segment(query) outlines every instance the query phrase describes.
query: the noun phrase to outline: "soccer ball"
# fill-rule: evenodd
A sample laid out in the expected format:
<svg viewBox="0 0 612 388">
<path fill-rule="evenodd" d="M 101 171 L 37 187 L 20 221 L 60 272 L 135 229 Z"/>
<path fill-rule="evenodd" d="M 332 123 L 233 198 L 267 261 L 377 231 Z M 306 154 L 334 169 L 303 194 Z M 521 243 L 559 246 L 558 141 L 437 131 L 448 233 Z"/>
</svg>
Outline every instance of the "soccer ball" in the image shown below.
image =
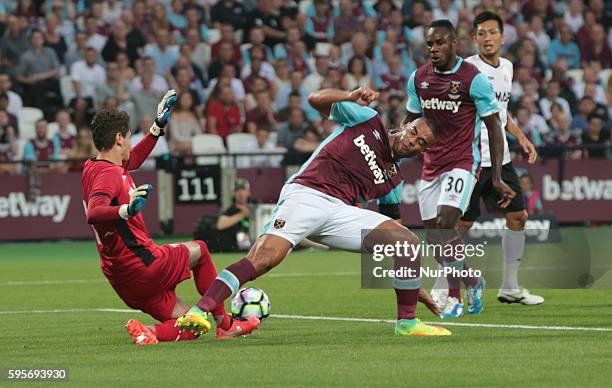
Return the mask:
<svg viewBox="0 0 612 388">
<path fill-rule="evenodd" d="M 240 289 L 231 302 L 231 312 L 234 317 L 242 318 L 251 317 L 256 317 L 262 320 L 268 317 L 270 313 L 270 304 L 269 299 L 266 293 L 260 289 L 252 287 Z"/>
</svg>

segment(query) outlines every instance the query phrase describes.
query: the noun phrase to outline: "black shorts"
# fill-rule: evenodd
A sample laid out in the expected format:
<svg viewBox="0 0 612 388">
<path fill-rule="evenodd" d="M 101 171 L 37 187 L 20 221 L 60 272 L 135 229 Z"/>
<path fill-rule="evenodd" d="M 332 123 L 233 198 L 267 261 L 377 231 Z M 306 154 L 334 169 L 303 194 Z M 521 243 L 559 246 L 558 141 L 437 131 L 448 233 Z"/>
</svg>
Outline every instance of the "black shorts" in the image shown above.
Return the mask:
<svg viewBox="0 0 612 388">
<path fill-rule="evenodd" d="M 525 210 L 525 206 L 522 192 L 518 176 L 511 162 L 502 166 L 501 175 L 502 179 L 511 189 L 515 191 L 516 195 L 505 209 L 500 209 L 497 203 L 501 197 L 492 186 L 491 167 L 482 167 L 479 178 L 476 183 L 470 199 L 470 202 L 467 210 L 461 218 L 462 220 L 471 222 L 476 221 L 480 214 L 480 197 L 484 200 L 487 210 L 494 212 L 501 210 L 504 214 L 517 211 Z"/>
</svg>

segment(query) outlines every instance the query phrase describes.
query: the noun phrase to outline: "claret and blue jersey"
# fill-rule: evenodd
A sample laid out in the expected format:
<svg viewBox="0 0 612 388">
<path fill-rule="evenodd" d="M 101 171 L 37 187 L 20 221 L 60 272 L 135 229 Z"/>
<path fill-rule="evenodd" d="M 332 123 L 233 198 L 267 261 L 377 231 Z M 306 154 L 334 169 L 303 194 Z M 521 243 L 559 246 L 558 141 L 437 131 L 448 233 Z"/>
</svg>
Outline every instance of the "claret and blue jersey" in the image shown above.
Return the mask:
<svg viewBox="0 0 612 388">
<path fill-rule="evenodd" d="M 381 197 L 392 191 L 401 181 L 401 174 L 397 165 L 394 161 L 386 130 L 380 117 L 375 110 L 352 102 L 345 101 L 332 104 L 330 119 L 338 122 L 341 126 L 325 139 L 296 174 L 289 179 L 288 183 L 297 183 L 314 189 L 339 199 L 351 206 L 361 200 L 367 201 Z"/>
<path fill-rule="evenodd" d="M 495 94 L 491 85 L 483 74 L 473 65 L 458 57 L 454 68 L 446 72 L 438 72 L 431 63 L 425 64 L 412 73 L 408 82 L 408 100 L 406 108 L 409 112 L 421 114 L 432 122 L 438 132 L 438 142 L 424 153 L 424 165 L 422 178 L 429 181 L 454 168 L 462 168 L 477 175 L 480 164 L 480 138 L 481 118 L 497 113 L 499 110 Z"/>
</svg>

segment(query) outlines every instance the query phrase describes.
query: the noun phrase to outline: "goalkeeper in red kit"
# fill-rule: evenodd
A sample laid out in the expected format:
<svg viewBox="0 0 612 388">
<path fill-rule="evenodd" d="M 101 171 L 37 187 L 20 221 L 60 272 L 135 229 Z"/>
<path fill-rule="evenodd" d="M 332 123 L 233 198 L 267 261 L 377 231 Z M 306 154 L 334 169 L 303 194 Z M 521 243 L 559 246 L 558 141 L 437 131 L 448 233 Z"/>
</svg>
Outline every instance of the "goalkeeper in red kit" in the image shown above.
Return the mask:
<svg viewBox="0 0 612 388">
<path fill-rule="evenodd" d="M 154 344 L 160 341 L 194 340 L 199 336 L 191 332 L 179 332 L 174 320 L 186 313 L 191 306 L 177 297 L 175 287 L 181 282 L 189 278 L 192 271 L 197 291 L 203 295 L 216 278 L 217 272 L 206 244 L 202 240 L 158 246 L 150 237 L 141 213 L 153 187 L 149 184 L 135 185 L 129 171 L 139 168 L 153 149 L 169 121 L 172 106 L 176 101 L 176 93 L 173 89 L 165 94 L 158 106 L 156 119 L 147 135 L 131 150 L 130 143 L 131 134 L 128 113 L 115 110 L 101 110 L 94 117 L 91 124 L 94 143 L 99 152 L 96 156 L 86 161 L 82 176 L 83 195 L 87 221 L 93 227 L 103 273 L 120 298 L 130 307 L 147 313 L 160 322 L 149 327 L 136 320 L 127 321 L 126 328 L 134 342 L 141 345 Z M 238 320 L 226 314 L 225 307 L 221 303 L 212 312 L 217 325 L 217 338 L 226 338 L 249 334 L 259 326 L 257 318 Z"/>
</svg>

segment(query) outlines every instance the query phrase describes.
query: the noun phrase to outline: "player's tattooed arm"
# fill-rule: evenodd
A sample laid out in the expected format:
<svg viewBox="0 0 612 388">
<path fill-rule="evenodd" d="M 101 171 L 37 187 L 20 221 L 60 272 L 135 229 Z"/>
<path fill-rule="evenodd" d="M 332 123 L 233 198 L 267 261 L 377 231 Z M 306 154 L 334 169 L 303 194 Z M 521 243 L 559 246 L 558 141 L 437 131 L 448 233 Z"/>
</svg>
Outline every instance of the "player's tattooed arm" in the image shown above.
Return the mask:
<svg viewBox="0 0 612 388">
<path fill-rule="evenodd" d="M 350 92 L 337 89 L 324 89 L 310 94 L 308 98 L 309 104 L 327 118 L 330 114 L 331 108 L 334 103 L 344 101 L 351 101 L 363 106 L 367 106 L 373 101 L 378 98 L 379 94 L 371 89 L 363 87 L 361 87 Z"/>
<path fill-rule="evenodd" d="M 531 165 L 537 160 L 538 156 L 537 150 L 533 143 L 527 138 L 521 130 L 516 124 L 512 118 L 509 112 L 507 114 L 507 121 L 506 130 L 512 135 L 517 138 L 517 143 L 521 146 L 523 150 L 528 156 L 528 161 Z"/>
<path fill-rule="evenodd" d="M 509 186 L 502 181 L 501 177 L 501 173 L 503 158 L 504 145 L 502 136 L 503 134 L 499 118 L 498 113 L 495 113 L 482 118 L 487 128 L 489 139 L 489 144 L 491 159 L 491 170 L 493 187 L 499 192 L 501 198 L 498 202 L 501 208 L 507 207 L 516 194 Z"/>
</svg>

